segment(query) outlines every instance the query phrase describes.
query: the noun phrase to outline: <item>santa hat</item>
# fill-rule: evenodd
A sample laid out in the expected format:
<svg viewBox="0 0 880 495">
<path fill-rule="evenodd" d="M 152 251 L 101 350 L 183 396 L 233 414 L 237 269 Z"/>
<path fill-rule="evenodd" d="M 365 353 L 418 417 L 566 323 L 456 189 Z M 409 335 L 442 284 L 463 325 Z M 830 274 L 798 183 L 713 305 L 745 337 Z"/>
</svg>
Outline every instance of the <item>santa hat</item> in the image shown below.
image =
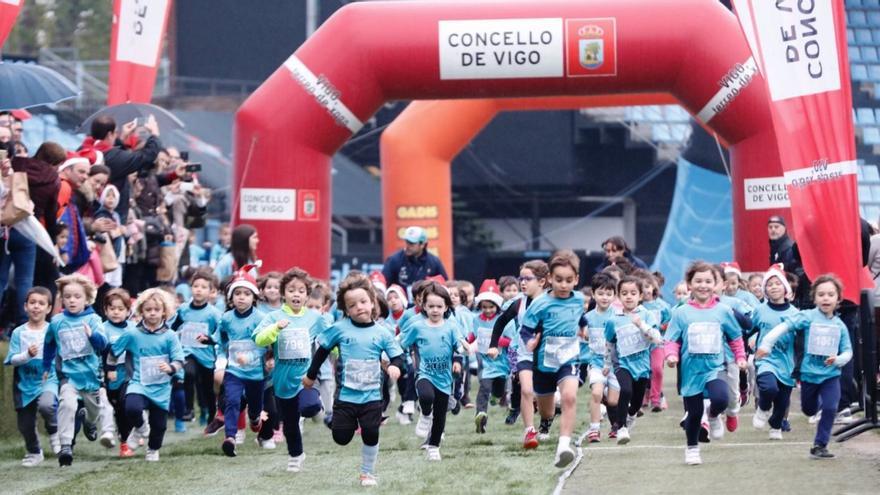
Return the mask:
<svg viewBox="0 0 880 495">
<path fill-rule="evenodd" d="M 766 297 L 767 296 L 766 287 L 769 280 L 774 277 L 778 277 L 782 283 L 785 289 L 785 297 L 789 299 L 792 295 L 792 289 L 784 271 L 784 267 L 782 263 L 776 263 L 778 264 L 771 265 L 768 270 L 764 273 L 762 281 L 762 290 Z"/>
<path fill-rule="evenodd" d="M 94 148 L 88 147 L 84 147 L 78 151 L 78 155 L 88 159 L 91 166 L 92 165 L 104 165 L 104 156 L 102 152 Z"/>
<path fill-rule="evenodd" d="M 387 289 L 387 281 L 382 272 L 376 270 L 370 273 L 369 278 L 374 287 L 382 293 L 384 294 Z"/>
<path fill-rule="evenodd" d="M 398 295 L 405 305 L 408 303 L 408 298 L 404 289 L 400 286 L 396 284 L 392 284 L 385 292 L 386 300 L 391 292 L 398 294 Z"/>
<path fill-rule="evenodd" d="M 59 167 L 57 171 L 60 173 L 67 168 L 75 165 L 80 164 L 90 165 L 89 159 L 75 152 L 67 151 L 67 158 Z"/>
<path fill-rule="evenodd" d="M 244 266 L 234 274 L 232 279 L 229 283 L 226 291 L 227 299 L 231 299 L 235 289 L 243 287 L 252 291 L 256 297 L 259 295 L 259 291 L 256 281 L 253 276 L 251 276 L 250 271 L 261 266 L 262 262 L 258 261 L 253 264 L 249 264 Z"/>
<path fill-rule="evenodd" d="M 740 267 L 737 262 L 722 262 L 720 265 L 722 268 L 725 276 L 731 273 L 735 273 L 740 278 L 742 278 L 742 272 Z"/>
<path fill-rule="evenodd" d="M 427 276 L 425 280 L 430 282 L 431 281 L 436 282 L 442 286 L 446 287 L 446 279 L 440 274 L 428 277 Z"/>
<path fill-rule="evenodd" d="M 500 308 L 504 302 L 498 285 L 495 279 L 485 279 L 480 287 L 479 292 L 475 299 L 475 303 L 478 307 L 482 301 L 488 301 L 493 303 Z"/>
</svg>

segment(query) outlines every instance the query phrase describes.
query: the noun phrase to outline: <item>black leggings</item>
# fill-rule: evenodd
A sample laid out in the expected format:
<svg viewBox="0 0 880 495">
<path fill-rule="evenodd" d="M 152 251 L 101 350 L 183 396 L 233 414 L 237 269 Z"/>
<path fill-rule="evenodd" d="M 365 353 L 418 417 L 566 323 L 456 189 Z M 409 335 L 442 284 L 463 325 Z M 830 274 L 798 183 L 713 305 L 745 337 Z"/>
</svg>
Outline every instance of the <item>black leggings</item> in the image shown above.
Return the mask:
<svg viewBox="0 0 880 495">
<path fill-rule="evenodd" d="M 514 373 L 511 380 L 511 390 L 510 409 L 514 411 L 519 411 L 521 404 L 521 386 L 518 373 Z"/>
<path fill-rule="evenodd" d="M 439 390 L 427 379 L 421 379 L 416 382 L 416 388 L 422 414 L 428 416 L 433 415 L 433 420 L 430 435 L 427 442 L 429 446 L 439 447 L 445 427 L 446 417 L 449 401 L 449 395 Z"/>
<path fill-rule="evenodd" d="M 649 383 L 649 379 L 645 378 L 634 380 L 629 371 L 623 368 L 619 368 L 615 373 L 620 386 L 620 393 L 617 411 L 617 419 L 615 425 L 618 428 L 626 426 L 627 415 L 631 416 L 635 416 L 641 407 L 643 399 Z"/>
<path fill-rule="evenodd" d="M 279 416 L 277 404 L 273 386 L 270 386 L 264 389 L 262 407 L 263 411 L 266 411 L 268 417 L 262 424 L 258 437 L 263 440 L 268 440 L 274 437 L 274 431 L 278 428 Z"/>
<path fill-rule="evenodd" d="M 357 429 L 360 428 L 362 441 L 367 446 L 374 446 L 379 444 L 379 431 L 382 418 L 383 406 L 382 401 L 373 401 L 361 404 L 336 400 L 334 406 L 331 427 L 333 441 L 339 445 L 346 445 L 351 442 Z"/>
<path fill-rule="evenodd" d="M 286 440 L 289 456 L 296 457 L 300 455 L 304 452 L 303 446 L 302 435 L 299 426 L 300 414 L 299 407 L 298 394 L 292 398 L 286 399 L 275 397 L 283 425 L 283 432 Z"/>
<path fill-rule="evenodd" d="M 113 407 L 114 411 L 114 417 L 116 421 L 118 435 L 122 442 L 125 442 L 129 435 L 131 427 L 126 414 L 125 407 L 125 398 L 127 386 L 127 382 L 122 384 L 115 390 L 107 389 L 107 394 L 108 400 Z"/>
<path fill-rule="evenodd" d="M 684 403 L 687 416 L 685 423 L 685 427 L 688 446 L 697 446 L 700 432 L 702 416 L 704 411 L 704 392 L 696 395 L 684 397 Z M 728 404 L 729 396 L 727 385 L 723 379 L 715 379 L 710 381 L 706 384 L 705 391 L 710 401 L 709 416 L 715 417 L 724 412 Z"/>
<path fill-rule="evenodd" d="M 152 450 L 158 450 L 161 448 L 167 425 L 167 411 L 157 405 L 144 395 L 138 394 L 127 394 L 125 397 L 125 407 L 129 425 L 133 428 L 141 428 L 144 422 L 143 417 L 143 411 L 149 410 L 149 419 L 150 431 L 148 443 L 148 448 Z"/>
<path fill-rule="evenodd" d="M 185 369 L 184 389 L 186 396 L 186 404 L 187 412 L 192 412 L 194 404 L 194 397 L 197 399 L 200 409 L 207 410 L 209 420 L 215 417 L 217 403 L 214 391 L 214 370 L 203 366 L 192 356 L 188 356 L 185 361 L 184 371 Z"/>
</svg>

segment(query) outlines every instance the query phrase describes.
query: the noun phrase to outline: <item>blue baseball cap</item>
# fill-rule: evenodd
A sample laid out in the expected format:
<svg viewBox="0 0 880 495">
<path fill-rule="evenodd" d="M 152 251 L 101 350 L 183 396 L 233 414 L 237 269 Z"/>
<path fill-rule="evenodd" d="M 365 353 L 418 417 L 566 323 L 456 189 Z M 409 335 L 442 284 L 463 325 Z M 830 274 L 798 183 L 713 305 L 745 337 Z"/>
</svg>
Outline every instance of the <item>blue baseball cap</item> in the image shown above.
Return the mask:
<svg viewBox="0 0 880 495">
<path fill-rule="evenodd" d="M 415 226 L 411 226 L 406 229 L 403 237 L 406 242 L 412 243 L 419 244 L 427 242 L 427 232 L 421 227 Z"/>
</svg>

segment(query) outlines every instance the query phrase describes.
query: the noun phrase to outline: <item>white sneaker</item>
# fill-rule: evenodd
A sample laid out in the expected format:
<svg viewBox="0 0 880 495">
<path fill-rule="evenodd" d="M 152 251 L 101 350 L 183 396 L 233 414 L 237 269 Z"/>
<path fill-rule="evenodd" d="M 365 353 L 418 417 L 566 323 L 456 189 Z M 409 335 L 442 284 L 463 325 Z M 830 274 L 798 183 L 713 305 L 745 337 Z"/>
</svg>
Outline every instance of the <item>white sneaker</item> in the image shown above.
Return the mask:
<svg viewBox="0 0 880 495">
<path fill-rule="evenodd" d="M 686 465 L 698 465 L 702 464 L 699 446 L 695 447 L 687 447 L 685 453 L 685 461 Z"/>
<path fill-rule="evenodd" d="M 158 462 L 159 460 L 159 450 L 157 450 L 147 449 L 145 456 L 145 461 L 150 462 Z"/>
<path fill-rule="evenodd" d="M 34 467 L 38 465 L 43 462 L 44 458 L 42 451 L 33 454 L 29 453 L 22 459 L 21 464 L 24 467 Z"/>
<path fill-rule="evenodd" d="M 763 429 L 771 415 L 771 411 L 764 411 L 759 408 L 757 408 L 752 420 L 752 424 L 755 429 Z"/>
<path fill-rule="evenodd" d="M 60 452 L 61 447 L 59 434 L 57 432 L 49 436 L 49 441 L 52 452 L 56 455 Z"/>
<path fill-rule="evenodd" d="M 112 448 L 116 446 L 116 442 L 115 438 L 116 434 L 112 431 L 105 431 L 100 437 L 99 441 L 102 446 L 106 448 Z"/>
<path fill-rule="evenodd" d="M 820 421 L 821 417 L 821 410 L 814 415 L 809 417 L 808 422 L 812 425 L 816 424 Z"/>
<path fill-rule="evenodd" d="M 410 415 L 415 413 L 415 402 L 413 401 L 404 401 L 402 405 L 402 413 L 405 414 Z"/>
<path fill-rule="evenodd" d="M 427 448 L 426 459 L 429 461 L 441 461 L 441 457 L 439 447 L 430 446 Z"/>
<path fill-rule="evenodd" d="M 558 468 L 563 468 L 569 465 L 573 461 L 575 457 L 575 453 L 572 448 L 568 445 L 564 445 L 557 448 L 554 465 Z"/>
<path fill-rule="evenodd" d="M 776 429 L 770 428 L 769 431 L 769 439 L 772 440 L 782 440 L 783 438 L 781 429 Z"/>
<path fill-rule="evenodd" d="M 235 441 L 236 445 L 243 445 L 246 439 L 246 434 L 245 430 L 238 430 L 235 436 Z"/>
<path fill-rule="evenodd" d="M 430 432 L 432 426 L 433 420 L 432 416 L 421 415 L 417 423 L 415 431 L 416 436 L 420 438 L 427 438 Z"/>
<path fill-rule="evenodd" d="M 269 450 L 273 450 L 277 447 L 275 442 L 272 438 L 264 440 L 260 438 L 256 438 L 256 443 L 263 449 Z"/>
<path fill-rule="evenodd" d="M 143 445 L 144 438 L 149 435 L 148 430 L 145 432 L 148 427 L 146 421 L 141 428 L 132 428 L 132 429 L 126 441 L 126 442 L 131 450 L 135 450 L 141 445 Z"/>
<path fill-rule="evenodd" d="M 400 425 L 408 425 L 412 422 L 408 414 L 403 413 L 399 412 L 396 412 L 396 417 Z"/>
<path fill-rule="evenodd" d="M 372 474 L 368 473 L 361 473 L 359 477 L 359 482 L 362 487 L 374 487 L 378 485 L 378 481 L 376 477 Z"/>
<path fill-rule="evenodd" d="M 850 408 L 845 408 L 837 414 L 834 421 L 834 425 L 845 425 L 850 424 L 855 420 L 852 416 Z"/>
<path fill-rule="evenodd" d="M 620 445 L 624 445 L 630 442 L 630 436 L 627 427 L 620 427 L 617 432 L 617 443 Z"/>
<path fill-rule="evenodd" d="M 720 415 L 715 417 L 709 417 L 710 433 L 711 439 L 716 440 L 723 438 L 724 434 L 724 425 L 721 420 Z"/>
<path fill-rule="evenodd" d="M 636 416 L 633 416 L 627 415 L 626 423 L 626 427 L 629 431 L 633 428 L 635 420 L 636 420 Z"/>
<path fill-rule="evenodd" d="M 305 457 L 304 453 L 294 457 L 289 455 L 286 471 L 289 472 L 297 473 L 301 471 L 304 463 Z"/>
</svg>

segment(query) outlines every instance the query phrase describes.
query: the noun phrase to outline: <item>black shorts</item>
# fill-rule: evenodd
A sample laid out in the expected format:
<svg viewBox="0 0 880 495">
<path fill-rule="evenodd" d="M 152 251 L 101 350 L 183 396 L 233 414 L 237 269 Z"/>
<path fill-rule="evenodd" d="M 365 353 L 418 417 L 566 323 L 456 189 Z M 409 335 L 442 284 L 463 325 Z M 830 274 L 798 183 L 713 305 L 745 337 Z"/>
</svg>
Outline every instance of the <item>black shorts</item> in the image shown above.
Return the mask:
<svg viewBox="0 0 880 495">
<path fill-rule="evenodd" d="M 564 380 L 569 379 L 576 379 L 580 381 L 580 370 L 578 364 L 568 364 L 558 369 L 556 372 L 543 372 L 537 369 L 533 369 L 533 385 L 536 396 L 550 395 L 555 393 L 558 384 Z"/>
<path fill-rule="evenodd" d="M 383 406 L 382 401 L 375 401 L 359 404 L 337 400 L 334 402 L 331 428 L 335 430 L 356 430 L 359 426 L 366 429 L 373 428 L 379 428 L 382 420 Z"/>
</svg>

